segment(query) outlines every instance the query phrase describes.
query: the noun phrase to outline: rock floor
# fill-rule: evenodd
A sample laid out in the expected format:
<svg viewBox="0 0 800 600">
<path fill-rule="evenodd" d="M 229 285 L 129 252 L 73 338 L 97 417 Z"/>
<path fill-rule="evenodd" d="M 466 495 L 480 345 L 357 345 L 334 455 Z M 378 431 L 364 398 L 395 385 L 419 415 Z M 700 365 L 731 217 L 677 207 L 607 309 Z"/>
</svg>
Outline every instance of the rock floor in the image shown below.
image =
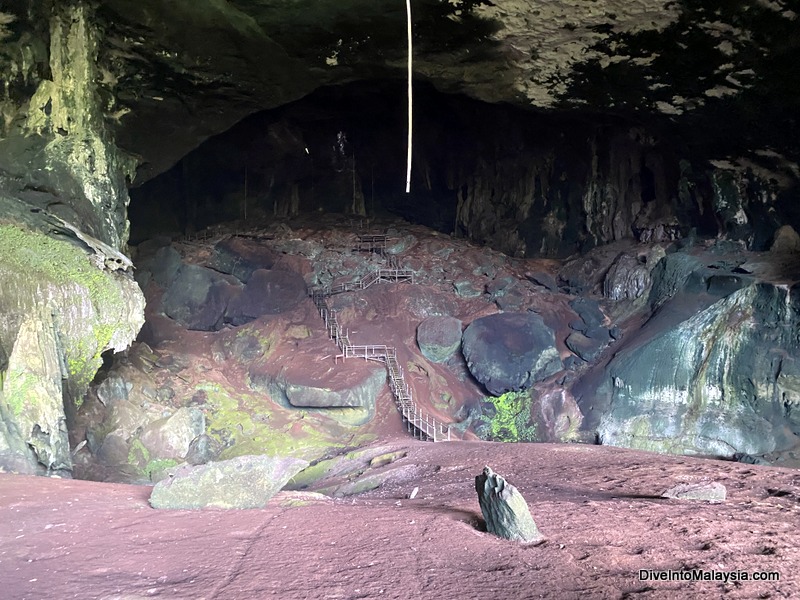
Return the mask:
<svg viewBox="0 0 800 600">
<path fill-rule="evenodd" d="M 398 438 L 389 442 L 407 455 L 385 466 L 384 485 L 364 494 L 334 499 L 307 492 L 281 492 L 261 511 L 157 511 L 148 506 L 149 487 L 0 474 L 0 577 L 3 599 L 127 599 L 160 598 L 220 600 L 402 598 L 795 598 L 800 596 L 800 472 L 793 470 L 695 458 L 669 456 L 602 446 L 464 442 L 433 444 Z M 546 541 L 533 547 L 505 541 L 484 532 L 473 481 L 487 464 L 521 490 Z M 780 582 L 639 581 L 639 570 L 779 572 Z M 727 500 L 719 503 L 662 499 L 660 493 L 678 483 L 713 482 L 727 486 Z"/>
</svg>

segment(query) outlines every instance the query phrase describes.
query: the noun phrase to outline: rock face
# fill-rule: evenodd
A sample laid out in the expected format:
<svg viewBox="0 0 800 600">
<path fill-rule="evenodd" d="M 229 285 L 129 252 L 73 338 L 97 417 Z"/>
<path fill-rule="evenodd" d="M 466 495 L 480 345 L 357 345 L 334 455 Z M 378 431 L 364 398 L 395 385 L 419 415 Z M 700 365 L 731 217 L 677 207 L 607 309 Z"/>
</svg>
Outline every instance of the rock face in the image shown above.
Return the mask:
<svg viewBox="0 0 800 600">
<path fill-rule="evenodd" d="M 271 269 L 276 262 L 277 258 L 274 253 L 263 245 L 238 237 L 233 237 L 221 241 L 214 246 L 214 255 L 211 261 L 210 266 L 218 271 L 232 275 L 246 284 L 257 269 Z"/>
<path fill-rule="evenodd" d="M 488 532 L 506 539 L 528 543 L 537 543 L 543 541 L 544 537 L 539 531 L 532 517 L 526 501 L 517 489 L 512 485 L 507 483 L 502 476 L 495 473 L 487 466 L 480 475 L 476 476 L 475 485 L 481 510 L 485 520 Z"/>
<path fill-rule="evenodd" d="M 202 412 L 196 408 L 183 407 L 179 409 L 169 417 L 149 424 L 142 433 L 140 439 L 145 448 L 149 451 L 149 457 L 160 458 L 184 459 L 187 455 L 193 440 L 205 433 L 205 418 Z"/>
<path fill-rule="evenodd" d="M 768 284 L 754 284 L 734 292 L 674 327 L 669 328 L 640 346 L 619 351 L 607 368 L 608 383 L 598 392 L 599 397 L 608 394 L 611 400 L 610 408 L 601 421 L 599 432 L 602 443 L 673 453 L 696 453 L 731 457 L 737 453 L 759 455 L 794 446 L 800 436 L 800 364 L 796 358 L 800 350 L 800 286 L 787 287 Z"/>
<path fill-rule="evenodd" d="M 272 497 L 296 474 L 310 464 L 302 459 L 258 456 L 242 456 L 234 459 L 192 467 L 188 466 L 177 469 L 171 477 L 161 481 L 154 486 L 149 502 L 156 509 L 201 509 L 205 508 L 244 509 L 263 508 Z"/>
<path fill-rule="evenodd" d="M 189 329 L 211 331 L 219 328 L 222 322 L 230 301 L 238 289 L 231 279 L 205 267 L 195 265 L 183 264 L 163 298 L 163 309 L 165 314 Z"/>
<path fill-rule="evenodd" d="M 422 321 L 417 328 L 417 342 L 423 355 L 429 360 L 436 362 L 445 362 L 458 350 L 461 344 L 462 330 L 462 322 L 454 317 L 442 316 L 432 316 Z"/>
<path fill-rule="evenodd" d="M 226 319 L 235 325 L 240 325 L 264 315 L 278 314 L 285 311 L 293 309 L 307 297 L 307 287 L 303 278 L 298 274 L 290 271 L 257 269 L 253 272 L 241 294 L 232 300 L 226 311 Z"/>
<path fill-rule="evenodd" d="M 476 319 L 464 330 L 462 351 L 472 374 L 492 395 L 499 396 L 507 392 L 525 389 L 559 371 L 562 367 L 559 355 L 555 345 L 554 333 L 544 323 L 539 315 L 518 313 L 502 313 Z"/>
<path fill-rule="evenodd" d="M 358 425 L 368 422 L 374 415 L 378 396 L 385 386 L 386 375 L 384 370 L 376 367 L 354 373 L 347 381 L 339 380 L 332 384 L 323 377 L 321 381 L 314 377 L 306 377 L 299 380 L 288 380 L 283 376 L 264 373 L 262 366 L 256 366 L 251 369 L 250 375 L 251 385 L 254 389 L 266 391 L 273 400 L 289 408 L 314 409 L 357 409 L 346 413 L 339 412 L 336 418 L 346 418 L 347 422 Z"/>
<path fill-rule="evenodd" d="M 138 287 L 130 276 L 98 268 L 83 249 L 71 243 L 57 240 L 25 227 L 2 224 L 0 228 L 0 331 L 0 467 L 28 473 L 66 473 L 72 468 L 66 425 L 66 410 L 74 410 L 102 362 L 101 354 L 109 349 L 124 350 L 135 337 L 143 322 L 144 301 Z"/>
</svg>

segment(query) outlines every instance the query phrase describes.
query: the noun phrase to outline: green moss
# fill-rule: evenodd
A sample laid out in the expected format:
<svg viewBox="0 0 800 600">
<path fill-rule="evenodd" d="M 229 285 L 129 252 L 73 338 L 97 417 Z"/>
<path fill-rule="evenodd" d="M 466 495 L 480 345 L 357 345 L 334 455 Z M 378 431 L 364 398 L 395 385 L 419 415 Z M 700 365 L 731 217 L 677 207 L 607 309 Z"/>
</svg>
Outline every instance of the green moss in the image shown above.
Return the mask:
<svg viewBox="0 0 800 600">
<path fill-rule="evenodd" d="M 138 473 L 145 474 L 145 471 L 142 465 L 146 465 L 150 463 L 150 454 L 146 447 L 142 443 L 139 439 L 135 439 L 132 443 L 128 455 L 128 463 L 136 469 Z"/>
<path fill-rule="evenodd" d="M 487 398 L 494 406 L 496 413 L 489 421 L 489 436 L 491 440 L 505 442 L 537 441 L 536 427 L 531 424 L 531 398 L 529 390 L 522 392 L 509 392 L 498 397 Z"/>
<path fill-rule="evenodd" d="M 24 372 L 10 373 L 5 384 L 3 396 L 11 412 L 15 417 L 19 417 L 23 413 L 25 406 L 25 401 L 33 397 L 38 384 L 37 378 L 29 372 Z"/>
<path fill-rule="evenodd" d="M 176 467 L 179 463 L 173 459 L 155 459 L 147 463 L 143 470 L 145 475 L 152 479 L 153 476 L 172 468 Z"/>
<path fill-rule="evenodd" d="M 11 273 L 20 276 L 15 284 L 16 290 L 12 289 L 4 295 L 8 298 L 34 298 L 43 294 L 42 289 L 49 284 L 63 288 L 65 302 L 70 302 L 61 313 L 81 315 L 84 319 L 88 313 L 94 313 L 89 324 L 77 323 L 72 329 L 79 331 L 84 328 L 88 335 L 78 336 L 69 336 L 64 339 L 67 368 L 72 382 L 80 388 L 90 382 L 100 365 L 102 352 L 109 347 L 114 335 L 121 327 L 120 316 L 129 312 L 122 288 L 112 275 L 97 268 L 90 261 L 87 253 L 72 244 L 55 240 L 41 233 L 23 229 L 13 225 L 0 224 L 0 268 L 5 267 Z M 89 311 L 83 304 L 88 301 L 92 305 Z M 66 325 L 59 322 L 59 328 L 63 329 Z"/>
<path fill-rule="evenodd" d="M 207 418 L 207 429 L 212 437 L 218 440 L 225 448 L 219 459 L 228 459 L 244 455 L 257 454 L 277 456 L 293 456 L 311 460 L 325 454 L 330 448 L 343 446 L 342 442 L 325 433 L 325 426 L 308 417 L 304 411 L 285 410 L 260 396 L 230 392 L 215 384 L 205 384 L 196 389 L 205 391 L 210 409 Z"/>
</svg>

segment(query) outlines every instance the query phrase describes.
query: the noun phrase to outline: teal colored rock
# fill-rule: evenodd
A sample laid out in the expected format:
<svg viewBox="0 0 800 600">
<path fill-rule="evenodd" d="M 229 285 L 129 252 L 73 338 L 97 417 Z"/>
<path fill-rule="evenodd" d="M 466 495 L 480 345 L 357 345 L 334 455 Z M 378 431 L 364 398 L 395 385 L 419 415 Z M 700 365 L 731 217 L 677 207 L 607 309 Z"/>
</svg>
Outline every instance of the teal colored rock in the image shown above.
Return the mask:
<svg viewBox="0 0 800 600">
<path fill-rule="evenodd" d="M 159 509 L 203 509 L 208 508 L 231 509 L 246 509 L 263 508 L 272 497 L 296 474 L 309 465 L 308 461 L 289 457 L 274 457 L 249 455 L 198 466 L 184 466 L 176 470 L 171 478 L 163 480 L 155 485 L 150 497 L 151 507 Z"/>
<path fill-rule="evenodd" d="M 503 477 L 493 472 L 491 468 L 486 466 L 481 474 L 476 477 L 476 491 L 483 516 L 485 520 L 488 532 L 508 540 L 530 543 L 539 543 L 545 539 L 538 529 L 529 510 L 527 503 L 519 491 L 512 485 L 506 482 Z"/>
</svg>

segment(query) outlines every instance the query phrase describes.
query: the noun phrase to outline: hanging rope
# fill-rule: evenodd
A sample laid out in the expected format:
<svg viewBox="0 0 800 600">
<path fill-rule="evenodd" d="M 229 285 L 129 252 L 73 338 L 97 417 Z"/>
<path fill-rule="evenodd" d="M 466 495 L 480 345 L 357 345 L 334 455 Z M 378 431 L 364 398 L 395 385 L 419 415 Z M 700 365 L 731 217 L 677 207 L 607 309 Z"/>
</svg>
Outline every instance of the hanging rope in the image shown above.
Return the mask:
<svg viewBox="0 0 800 600">
<path fill-rule="evenodd" d="M 412 161 L 412 134 L 413 112 L 412 89 L 412 32 L 411 9 L 411 0 L 406 0 L 407 14 L 408 61 L 408 127 L 407 160 L 406 193 L 410 193 Z"/>
</svg>

